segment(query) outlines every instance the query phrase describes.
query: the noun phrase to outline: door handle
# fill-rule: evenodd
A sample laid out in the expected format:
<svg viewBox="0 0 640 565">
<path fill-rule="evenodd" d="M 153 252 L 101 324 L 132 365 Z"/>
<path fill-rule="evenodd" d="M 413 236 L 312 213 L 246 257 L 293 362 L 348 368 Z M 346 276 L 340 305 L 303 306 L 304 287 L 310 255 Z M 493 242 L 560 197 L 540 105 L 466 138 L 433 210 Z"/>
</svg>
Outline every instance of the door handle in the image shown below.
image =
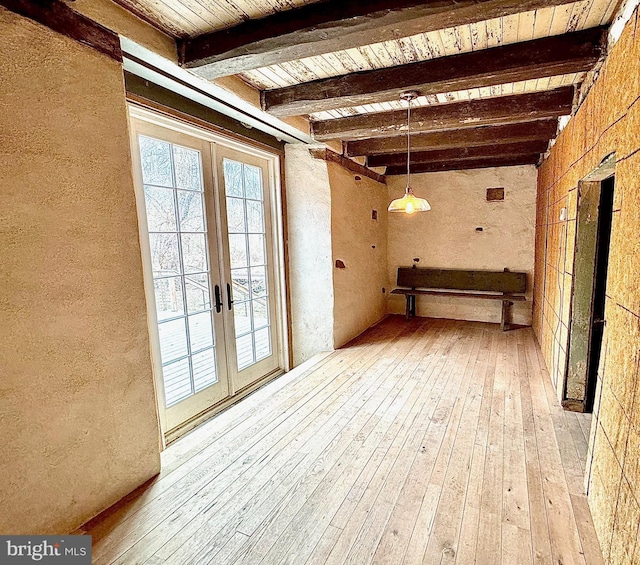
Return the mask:
<svg viewBox="0 0 640 565">
<path fill-rule="evenodd" d="M 227 293 L 228 309 L 231 310 L 232 308 L 232 304 L 235 302 L 232 300 L 231 293 L 231 287 L 229 283 L 228 282 L 226 286 L 227 288 Z"/>
<path fill-rule="evenodd" d="M 214 294 L 215 292 L 215 308 L 217 313 L 220 313 L 222 309 L 223 303 L 221 298 L 221 294 L 219 285 L 215 285 Z"/>
</svg>

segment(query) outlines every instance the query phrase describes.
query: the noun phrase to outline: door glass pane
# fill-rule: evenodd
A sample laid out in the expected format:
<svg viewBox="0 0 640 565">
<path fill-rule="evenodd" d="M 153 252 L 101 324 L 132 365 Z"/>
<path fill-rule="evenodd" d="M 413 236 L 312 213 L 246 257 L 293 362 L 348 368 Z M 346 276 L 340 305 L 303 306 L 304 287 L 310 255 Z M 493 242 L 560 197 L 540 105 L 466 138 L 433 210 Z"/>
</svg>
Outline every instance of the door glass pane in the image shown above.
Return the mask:
<svg viewBox="0 0 640 565">
<path fill-rule="evenodd" d="M 266 272 L 265 267 L 251 267 L 251 296 L 254 298 L 261 298 L 267 296 L 267 283 Z"/>
<path fill-rule="evenodd" d="M 271 352 L 270 341 L 270 331 L 268 327 L 255 331 L 255 334 L 256 362 L 264 358 L 269 356 Z"/>
<path fill-rule="evenodd" d="M 150 138 L 143 136 L 139 136 L 139 140 L 143 183 L 169 187 L 173 186 L 173 177 L 171 153 L 171 144 L 163 141 Z"/>
<path fill-rule="evenodd" d="M 190 367 L 188 359 L 183 359 L 174 363 L 163 365 L 163 375 L 165 391 L 165 400 L 168 407 L 188 397 L 192 394 L 192 386 L 190 374 Z"/>
<path fill-rule="evenodd" d="M 181 236 L 183 267 L 185 273 L 192 273 L 208 271 L 206 244 L 205 234 L 182 234 Z"/>
<path fill-rule="evenodd" d="M 174 161 L 175 165 L 176 185 L 177 188 L 200 191 L 202 186 L 201 172 L 200 151 L 174 145 L 173 148 Z"/>
<path fill-rule="evenodd" d="M 138 136 L 145 192 L 145 205 L 153 270 L 155 296 L 166 405 L 170 406 L 217 382 L 215 363 L 211 289 L 208 267 L 207 226 L 204 206 L 201 155 L 199 151 L 143 136 Z"/>
<path fill-rule="evenodd" d="M 229 233 L 245 233 L 246 231 L 244 204 L 244 199 L 228 197 L 226 201 L 227 205 L 228 229 Z"/>
<path fill-rule="evenodd" d="M 175 207 L 173 190 L 165 188 L 150 186 L 144 186 L 148 229 L 151 232 L 175 232 L 176 228 Z"/>
<path fill-rule="evenodd" d="M 184 276 L 186 291 L 187 309 L 190 314 L 200 312 L 211 309 L 211 293 L 208 273 L 202 273 L 198 274 L 192 274 Z"/>
<path fill-rule="evenodd" d="M 243 197 L 244 195 L 242 176 L 242 164 L 237 162 L 225 159 L 223 165 L 224 169 L 225 187 L 225 192 L 227 196 L 232 196 Z"/>
<path fill-rule="evenodd" d="M 158 325 L 161 355 L 163 364 L 188 355 L 187 341 L 187 337 L 184 318 L 182 317 L 172 321 L 162 322 Z"/>
<path fill-rule="evenodd" d="M 249 238 L 250 260 L 250 265 L 263 265 L 266 263 L 265 256 L 265 240 L 264 235 L 260 234 L 251 234 L 247 237 Z"/>
<path fill-rule="evenodd" d="M 227 159 L 223 164 L 227 209 L 228 234 L 234 304 L 234 318 L 238 369 L 242 370 L 271 355 L 269 300 L 268 302 L 266 238 L 264 192 L 262 182 L 262 173 L 261 168 Z"/>
<path fill-rule="evenodd" d="M 248 334 L 237 338 L 236 340 L 238 369 L 241 370 L 248 367 L 254 363 L 255 359 L 253 351 L 253 347 L 252 334 Z"/>
<path fill-rule="evenodd" d="M 252 301 L 253 327 L 255 329 L 261 328 L 267 326 L 269 322 L 268 318 L 268 314 L 267 299 L 256 299 Z"/>
<path fill-rule="evenodd" d="M 179 190 L 177 192 L 180 223 L 180 230 L 183 232 L 202 232 L 205 230 L 203 209 L 202 194 L 198 192 Z"/>
<path fill-rule="evenodd" d="M 201 350 L 213 346 L 212 315 L 210 312 L 205 312 L 200 314 L 189 316 L 189 332 L 191 348 L 192 352 Z"/>
<path fill-rule="evenodd" d="M 235 333 L 237 337 L 251 332 L 252 328 L 251 323 L 251 306 L 250 302 L 234 302 L 234 311 Z"/>
<path fill-rule="evenodd" d="M 149 235 L 153 274 L 154 277 L 162 277 L 181 273 L 177 234 L 151 233 Z"/>
<path fill-rule="evenodd" d="M 261 170 L 257 167 L 244 164 L 244 172 L 245 190 L 246 198 L 261 201 L 263 200 L 261 176 Z"/>
<path fill-rule="evenodd" d="M 249 278 L 247 269 L 235 269 L 231 271 L 233 297 L 235 301 L 240 302 L 246 301 L 250 299 L 249 290 Z"/>
<path fill-rule="evenodd" d="M 182 277 L 168 277 L 154 280 L 154 285 L 157 317 L 158 321 L 174 318 L 184 314 L 184 298 L 182 286 Z"/>
<path fill-rule="evenodd" d="M 247 220 L 248 226 L 248 232 L 253 233 L 264 233 L 264 226 L 263 207 L 261 202 L 247 200 L 246 203 Z"/>
<path fill-rule="evenodd" d="M 193 355 L 193 368 L 195 391 L 197 392 L 217 382 L 217 378 L 215 370 L 215 356 L 214 349 L 209 349 Z"/>
<path fill-rule="evenodd" d="M 232 269 L 247 266 L 247 236 L 244 234 L 229 234 L 228 240 L 229 240 L 230 261 Z"/>
</svg>

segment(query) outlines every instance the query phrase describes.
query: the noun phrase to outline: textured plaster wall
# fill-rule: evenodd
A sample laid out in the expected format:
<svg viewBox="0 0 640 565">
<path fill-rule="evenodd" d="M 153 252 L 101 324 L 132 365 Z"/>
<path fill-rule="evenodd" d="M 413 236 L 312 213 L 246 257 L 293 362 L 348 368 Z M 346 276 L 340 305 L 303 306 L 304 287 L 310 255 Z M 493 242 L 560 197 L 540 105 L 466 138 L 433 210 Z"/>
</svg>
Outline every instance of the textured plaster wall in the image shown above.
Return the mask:
<svg viewBox="0 0 640 565">
<path fill-rule="evenodd" d="M 355 174 L 334 163 L 328 163 L 328 170 L 331 189 L 331 226 L 334 269 L 333 273 L 334 293 L 334 347 L 340 347 L 386 316 L 387 294 L 383 294 L 382 289 L 387 293 L 387 189 L 384 185 L 366 177 L 356 180 Z M 341 260 L 345 265 L 344 269 L 335 268 L 335 260 Z M 372 209 L 377 211 L 377 220 L 372 220 Z"/>
<path fill-rule="evenodd" d="M 403 214 L 389 214 L 388 227 L 388 275 L 391 286 L 395 286 L 398 266 L 412 266 L 413 258 L 420 257 L 419 267 L 464 269 L 525 271 L 528 275 L 527 302 L 516 302 L 512 308 L 512 322 L 530 326 L 534 252 L 536 170 L 534 166 L 523 166 L 431 173 L 412 175 L 412 185 L 417 195 L 426 197 L 431 205 L 431 211 L 407 217 Z M 501 313 L 501 301 L 423 296 L 417 299 L 417 314 L 421 316 L 499 322 Z M 406 178 L 402 176 L 388 177 L 389 199 L 400 197 L 406 185 Z M 504 202 L 486 202 L 486 187 L 505 187 L 505 198 Z M 404 296 L 390 295 L 389 310 L 393 313 L 403 313 L 405 309 Z M 476 232 L 476 227 L 483 227 L 483 232 Z"/>
<path fill-rule="evenodd" d="M 0 92 L 0 257 L 0 376 L 0 533 L 66 533 L 97 514 L 159 471 L 159 437 L 150 353 L 121 65 L 89 48 L 0 8 L 0 74 L 3 83 Z"/>
<path fill-rule="evenodd" d="M 134 15 L 121 6 L 110 0 L 74 0 L 71 5 L 73 9 L 85 15 L 122 36 L 124 36 L 172 61 L 177 63 L 177 52 L 175 40 Z"/>
<path fill-rule="evenodd" d="M 640 563 L 640 544 L 638 540 L 638 526 L 640 522 L 640 292 L 640 60 L 640 25 L 636 9 L 617 43 L 613 46 L 596 82 L 578 111 L 560 135 L 540 170 L 538 182 L 534 314 L 534 328 L 549 370 L 559 392 L 562 387 L 570 305 L 578 182 L 596 168 L 605 156 L 615 151 L 617 158 L 612 235 L 607 286 L 606 322 L 591 436 L 587 474 L 589 502 L 605 561 L 609 565 L 627 565 Z M 560 222 L 560 211 L 565 206 L 568 211 L 568 222 Z"/>
<path fill-rule="evenodd" d="M 331 236 L 331 192 L 326 162 L 312 158 L 306 145 L 286 145 L 285 161 L 286 197 L 288 235 L 289 279 L 293 365 L 298 365 L 319 352 L 333 349 L 333 319 L 334 301 Z"/>
</svg>

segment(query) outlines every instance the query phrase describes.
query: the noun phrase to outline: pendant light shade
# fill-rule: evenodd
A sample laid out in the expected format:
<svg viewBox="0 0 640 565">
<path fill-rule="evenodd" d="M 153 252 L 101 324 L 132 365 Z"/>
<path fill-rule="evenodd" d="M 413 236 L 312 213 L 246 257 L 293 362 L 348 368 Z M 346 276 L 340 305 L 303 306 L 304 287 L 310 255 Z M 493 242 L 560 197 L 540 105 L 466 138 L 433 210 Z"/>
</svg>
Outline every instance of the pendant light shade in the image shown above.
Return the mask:
<svg viewBox="0 0 640 565">
<path fill-rule="evenodd" d="M 401 198 L 393 200 L 388 207 L 388 212 L 403 212 L 407 214 L 411 214 L 415 212 L 422 212 L 429 211 L 431 207 L 427 200 L 422 198 L 419 198 L 415 196 L 411 187 L 407 186 L 405 190 L 405 195 Z"/>
<path fill-rule="evenodd" d="M 407 185 L 405 189 L 405 193 L 403 197 L 392 201 L 388 208 L 388 212 L 400 212 L 408 214 L 412 214 L 415 212 L 424 212 L 429 211 L 431 207 L 427 200 L 415 196 L 410 184 L 410 153 L 411 149 L 410 140 L 411 130 L 410 132 L 411 103 L 417 96 L 417 92 L 413 91 L 401 93 L 401 99 L 408 101 L 407 124 Z"/>
</svg>

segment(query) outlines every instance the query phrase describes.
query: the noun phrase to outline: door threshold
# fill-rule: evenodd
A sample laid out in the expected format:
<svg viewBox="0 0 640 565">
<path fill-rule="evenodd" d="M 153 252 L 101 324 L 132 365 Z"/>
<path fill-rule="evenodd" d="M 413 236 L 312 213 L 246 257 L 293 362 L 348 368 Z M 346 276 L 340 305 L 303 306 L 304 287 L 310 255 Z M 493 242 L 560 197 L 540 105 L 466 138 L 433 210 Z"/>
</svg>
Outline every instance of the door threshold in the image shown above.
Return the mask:
<svg viewBox="0 0 640 565">
<path fill-rule="evenodd" d="M 165 433 L 165 448 L 192 430 L 215 416 L 222 411 L 230 407 L 264 385 L 285 373 L 283 369 L 279 368 L 262 377 L 250 385 L 242 389 L 232 396 L 222 400 L 178 426 Z"/>
</svg>

